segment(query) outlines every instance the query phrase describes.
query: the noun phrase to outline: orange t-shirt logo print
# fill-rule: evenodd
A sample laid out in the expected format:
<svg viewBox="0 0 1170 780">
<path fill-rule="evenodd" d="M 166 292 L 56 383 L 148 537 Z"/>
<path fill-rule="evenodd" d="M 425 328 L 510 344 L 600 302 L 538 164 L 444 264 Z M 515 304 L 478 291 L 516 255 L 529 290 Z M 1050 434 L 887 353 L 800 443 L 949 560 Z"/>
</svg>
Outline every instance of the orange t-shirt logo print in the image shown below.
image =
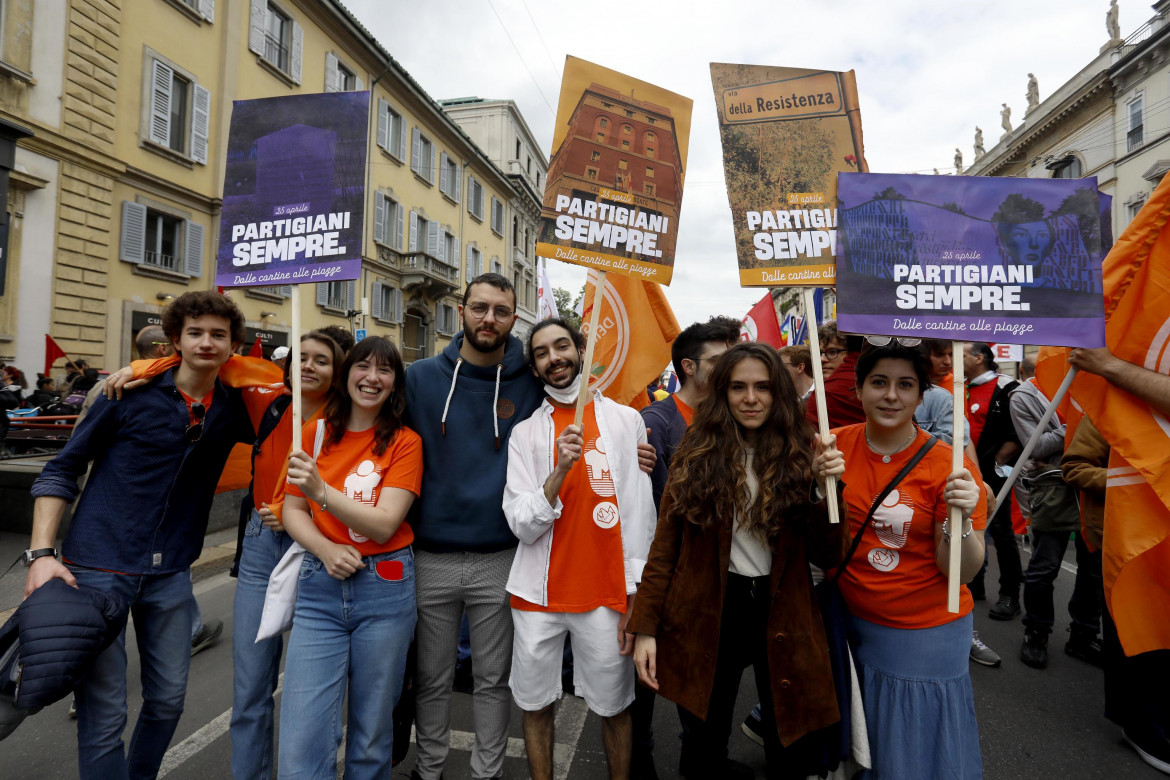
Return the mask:
<svg viewBox="0 0 1170 780">
<path fill-rule="evenodd" d="M 598 435 L 587 443 L 583 456 L 590 487 L 597 496 L 604 498 L 613 497 L 616 492 L 609 463 L 604 447 L 604 443 Z M 593 520 L 600 528 L 607 529 L 614 527 L 619 522 L 619 514 L 615 502 L 601 501 L 596 504 L 593 511 Z"/>
<path fill-rule="evenodd" d="M 345 493 L 347 497 L 358 502 L 372 506 L 376 505 L 377 497 L 377 489 L 381 481 L 381 471 L 372 460 L 367 459 L 361 461 L 350 473 L 346 478 L 344 484 Z M 351 528 L 348 533 L 352 540 L 358 543 L 366 542 L 369 538 L 358 533 Z"/>
</svg>

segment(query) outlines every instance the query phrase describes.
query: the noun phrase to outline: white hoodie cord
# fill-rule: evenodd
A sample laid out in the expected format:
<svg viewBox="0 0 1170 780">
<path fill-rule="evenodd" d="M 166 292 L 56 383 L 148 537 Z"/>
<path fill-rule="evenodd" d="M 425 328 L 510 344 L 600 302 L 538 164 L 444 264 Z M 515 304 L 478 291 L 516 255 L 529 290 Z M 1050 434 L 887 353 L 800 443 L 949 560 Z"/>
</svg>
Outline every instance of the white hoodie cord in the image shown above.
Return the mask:
<svg viewBox="0 0 1170 780">
<path fill-rule="evenodd" d="M 445 437 L 445 423 L 448 413 L 449 408 L 455 389 L 459 370 L 463 361 L 461 356 L 456 362 L 448 395 L 445 402 L 441 423 L 441 435 Z"/>
<path fill-rule="evenodd" d="M 495 436 L 495 450 L 500 450 L 500 438 L 498 428 L 498 408 L 499 392 L 503 365 L 501 362 L 497 367 L 495 387 L 493 399 L 492 415 L 494 436 Z"/>
</svg>

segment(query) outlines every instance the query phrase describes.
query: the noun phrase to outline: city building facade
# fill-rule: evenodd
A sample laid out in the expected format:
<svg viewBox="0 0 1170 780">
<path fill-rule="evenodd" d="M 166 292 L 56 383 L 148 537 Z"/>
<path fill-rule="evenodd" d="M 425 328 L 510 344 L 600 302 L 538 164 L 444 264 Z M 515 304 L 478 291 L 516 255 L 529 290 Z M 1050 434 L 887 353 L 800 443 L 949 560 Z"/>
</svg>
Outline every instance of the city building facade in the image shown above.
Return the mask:
<svg viewBox="0 0 1170 780">
<path fill-rule="evenodd" d="M 134 358 L 133 337 L 145 325 L 158 320 L 165 303 L 186 291 L 213 287 L 228 134 L 234 100 L 345 90 L 370 91 L 362 276 L 358 281 L 302 285 L 302 330 L 334 324 L 388 336 L 401 346 L 407 362 L 437 353 L 460 328 L 457 310 L 466 280 L 510 260 L 509 223 L 521 197 L 516 181 L 497 166 L 342 5 L 334 0 L 47 0 L 14 0 L 0 5 L 0 119 L 32 132 L 18 143 L 8 194 L 9 232 L 0 296 L 0 357 L 35 373 L 42 364 L 46 332 L 72 357 L 85 358 L 93 365 L 115 368 Z M 266 350 L 290 343 L 291 287 L 238 288 L 228 291 L 246 315 L 249 344 L 260 339 Z"/>
<path fill-rule="evenodd" d="M 508 176 L 518 194 L 509 205 L 509 249 L 498 270 L 512 280 L 517 290 L 519 318 L 513 331 L 523 340 L 537 319 L 537 292 L 535 247 L 540 217 L 540 205 L 548 170 L 548 161 L 513 100 L 492 100 L 473 97 L 439 101 L 444 110 L 484 151 L 490 160 Z"/>
</svg>

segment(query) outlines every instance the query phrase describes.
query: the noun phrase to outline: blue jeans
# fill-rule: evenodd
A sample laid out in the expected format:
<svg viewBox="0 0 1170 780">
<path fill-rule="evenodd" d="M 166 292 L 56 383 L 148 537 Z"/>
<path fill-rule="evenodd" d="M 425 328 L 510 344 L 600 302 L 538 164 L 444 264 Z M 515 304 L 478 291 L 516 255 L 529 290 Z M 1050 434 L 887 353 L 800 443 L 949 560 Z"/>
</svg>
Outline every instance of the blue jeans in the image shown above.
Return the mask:
<svg viewBox="0 0 1170 780">
<path fill-rule="evenodd" d="M 70 570 L 81 585 L 117 595 L 130 605 L 140 658 L 143 703 L 127 753 L 122 738 L 127 719 L 125 631 L 96 659 L 88 676 L 76 689 L 79 768 L 80 778 L 155 778 L 183 711 L 190 660 L 190 632 L 192 589 L 189 568 L 172 574 L 135 576 L 71 566 Z"/>
<path fill-rule="evenodd" d="M 1033 553 L 1024 577 L 1023 602 L 1024 607 L 1023 624 L 1027 630 L 1047 636 L 1051 633 L 1055 621 L 1054 586 L 1070 537 L 1070 531 L 1033 531 Z M 1072 630 L 1079 637 L 1095 637 L 1099 631 L 1102 610 L 1100 562 L 1097 557 L 1095 571 L 1093 556 L 1084 544 L 1081 534 L 1074 532 L 1077 568 L 1072 596 L 1068 604 Z"/>
<path fill-rule="evenodd" d="M 334 580 L 315 556 L 306 553 L 302 567 L 285 671 L 279 747 L 279 778 L 329 780 L 336 777 L 337 750 L 341 742 L 341 708 L 349 685 L 345 775 L 348 780 L 390 777 L 393 743 L 393 711 L 400 697 L 407 655 L 416 623 L 416 605 L 413 552 L 409 548 L 363 558 L 366 565 L 346 580 Z M 401 579 L 387 580 L 378 570 L 380 562 L 402 562 Z"/>
<path fill-rule="evenodd" d="M 270 638 L 260 643 L 254 642 L 260 623 L 268 580 L 274 567 L 291 545 L 292 539 L 284 532 L 273 532 L 264 526 L 257 511 L 253 510 L 245 532 L 234 599 L 233 658 L 233 703 L 230 730 L 232 745 L 231 767 L 233 777 L 239 780 L 266 780 L 271 777 L 273 760 L 274 704 L 273 696 L 277 686 L 283 637 Z"/>
</svg>

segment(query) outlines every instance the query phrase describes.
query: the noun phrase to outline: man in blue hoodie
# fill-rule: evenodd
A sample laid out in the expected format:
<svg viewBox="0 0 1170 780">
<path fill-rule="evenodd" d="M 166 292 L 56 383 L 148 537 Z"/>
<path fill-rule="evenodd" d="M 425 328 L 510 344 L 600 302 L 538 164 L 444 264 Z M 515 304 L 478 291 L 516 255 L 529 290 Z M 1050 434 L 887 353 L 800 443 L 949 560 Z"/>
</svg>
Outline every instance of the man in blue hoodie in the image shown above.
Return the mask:
<svg viewBox="0 0 1170 780">
<path fill-rule="evenodd" d="M 415 682 L 417 759 L 411 778 L 435 780 L 441 776 L 449 747 L 450 702 L 461 619 L 465 610 L 470 624 L 474 684 L 473 711 L 476 737 L 471 759 L 472 776 L 480 780 L 502 776 L 511 704 L 509 680 L 514 629 L 506 585 L 518 542 L 510 530 L 502 508 L 510 433 L 516 424 L 532 415 L 544 400 L 544 388 L 525 360 L 523 344 L 510 333 L 516 320 L 515 288 L 505 276 L 488 272 L 469 282 L 459 311 L 464 328 L 439 355 L 411 364 L 406 373 L 407 424 L 422 437 L 424 448 L 423 487 L 409 517 L 414 537 L 418 622 L 415 630 L 417 661 Z M 654 452 L 647 444 L 639 446 L 639 466 L 648 473 L 654 465 Z"/>
<path fill-rule="evenodd" d="M 473 778 L 502 776 L 511 701 L 508 685 L 512 643 L 512 618 L 505 586 L 517 544 L 502 511 L 509 436 L 514 425 L 530 416 L 543 401 L 544 389 L 528 368 L 521 342 L 510 334 L 516 319 L 514 286 L 504 276 L 492 273 L 476 277 L 466 288 L 460 312 L 464 328 L 439 355 L 411 364 L 406 373 L 408 425 L 422 437 L 424 445 L 423 486 L 409 518 L 415 533 L 416 585 L 418 601 L 416 693 L 417 762 L 412 777 L 433 780 L 441 775 L 449 744 L 449 707 L 461 616 L 465 609 L 470 623 L 474 682 L 473 707 L 476 738 L 471 763 Z"/>
</svg>

